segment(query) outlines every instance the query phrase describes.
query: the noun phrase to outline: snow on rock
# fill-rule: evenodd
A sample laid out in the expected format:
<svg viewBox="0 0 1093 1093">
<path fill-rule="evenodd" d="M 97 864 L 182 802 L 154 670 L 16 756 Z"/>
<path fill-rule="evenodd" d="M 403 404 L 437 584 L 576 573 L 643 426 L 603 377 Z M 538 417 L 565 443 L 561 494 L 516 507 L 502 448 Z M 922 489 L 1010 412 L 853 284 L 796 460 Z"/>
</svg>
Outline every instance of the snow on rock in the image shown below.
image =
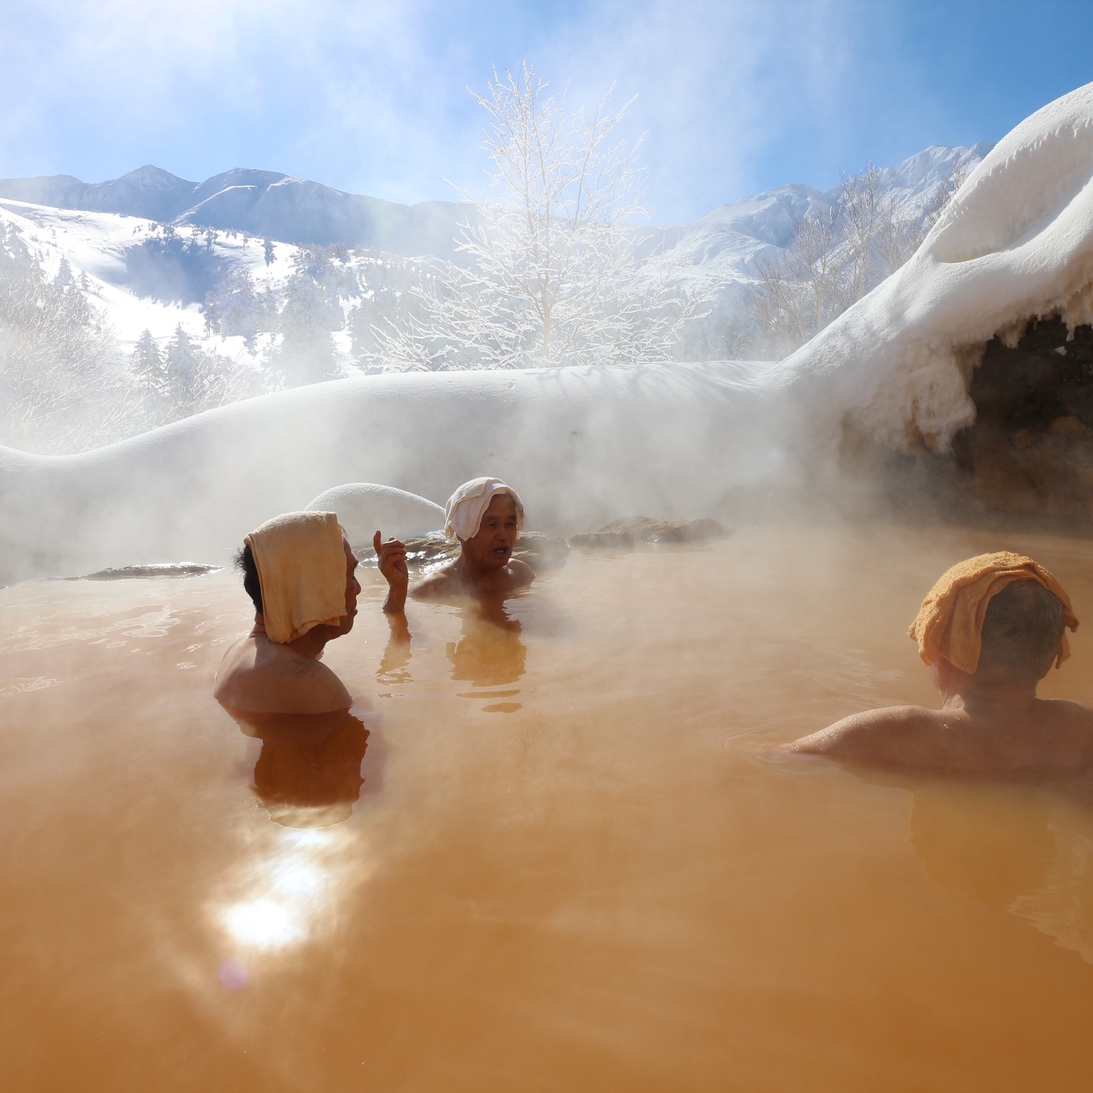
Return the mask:
<svg viewBox="0 0 1093 1093">
<path fill-rule="evenodd" d="M 325 491 L 309 503 L 308 510 L 335 512 L 352 546 L 369 545 L 376 530 L 380 530 L 386 538 L 404 538 L 423 535 L 442 530 L 445 518 L 443 507 L 416 494 L 375 483 L 347 483 Z"/>
<path fill-rule="evenodd" d="M 987 341 L 997 334 L 1015 340 L 1029 318 L 1061 314 L 1070 327 L 1093 321 L 1093 83 L 1059 98 L 1022 122 L 987 154 L 958 191 L 916 254 L 902 268 L 785 361 L 785 382 L 817 399 L 817 423 L 831 438 L 845 418 L 878 442 L 908 452 L 923 441 L 934 450 L 946 452 L 955 434 L 975 419 L 975 408 L 968 395 L 969 379 Z"/>
</svg>

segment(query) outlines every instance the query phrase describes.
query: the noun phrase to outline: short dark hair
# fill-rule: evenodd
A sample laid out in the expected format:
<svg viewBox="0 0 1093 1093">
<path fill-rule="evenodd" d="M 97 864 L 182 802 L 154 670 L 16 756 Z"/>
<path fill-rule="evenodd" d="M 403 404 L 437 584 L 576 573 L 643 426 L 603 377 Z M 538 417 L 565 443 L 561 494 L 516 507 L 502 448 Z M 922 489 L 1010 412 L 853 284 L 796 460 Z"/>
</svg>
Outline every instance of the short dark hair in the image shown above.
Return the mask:
<svg viewBox="0 0 1093 1093">
<path fill-rule="evenodd" d="M 245 591 L 251 599 L 258 614 L 262 614 L 263 610 L 261 587 L 256 563 L 249 545 L 245 545 L 234 558 L 235 567 L 243 573 L 243 586 Z"/>
<path fill-rule="evenodd" d="M 1011 583 L 989 600 L 982 630 L 982 648 L 978 671 L 986 670 L 993 676 L 1024 683 L 1036 683 L 1047 673 L 1057 656 L 1065 625 L 1063 605 L 1051 591 L 1035 580 L 1019 580 Z"/>
</svg>

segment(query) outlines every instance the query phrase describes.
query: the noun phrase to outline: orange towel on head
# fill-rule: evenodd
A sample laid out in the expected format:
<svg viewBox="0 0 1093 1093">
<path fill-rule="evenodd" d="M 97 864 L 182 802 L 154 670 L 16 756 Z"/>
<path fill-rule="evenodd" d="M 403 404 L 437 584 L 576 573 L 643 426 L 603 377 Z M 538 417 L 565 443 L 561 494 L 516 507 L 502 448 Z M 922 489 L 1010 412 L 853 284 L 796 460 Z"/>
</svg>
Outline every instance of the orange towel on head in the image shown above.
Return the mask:
<svg viewBox="0 0 1093 1093">
<path fill-rule="evenodd" d="M 267 635 L 274 643 L 288 643 L 320 624 L 336 624 L 346 613 L 346 557 L 343 544 L 343 532 L 333 512 L 295 512 L 279 516 L 263 524 L 244 539 L 251 549 L 258 571 L 263 607 L 262 615 Z"/>
<path fill-rule="evenodd" d="M 909 631 L 909 636 L 918 642 L 921 658 L 928 666 L 940 655 L 962 671 L 972 675 L 977 669 L 981 652 L 981 636 L 984 619 L 990 599 L 1014 581 L 1033 579 L 1052 592 L 1063 604 L 1066 629 L 1076 630 L 1078 625 L 1068 594 L 1048 571 L 1030 558 L 1010 552 L 998 552 L 976 556 L 959 563 L 945 572 L 930 591 Z M 1069 655 L 1069 646 L 1064 628 L 1056 663 L 1058 667 Z"/>
</svg>

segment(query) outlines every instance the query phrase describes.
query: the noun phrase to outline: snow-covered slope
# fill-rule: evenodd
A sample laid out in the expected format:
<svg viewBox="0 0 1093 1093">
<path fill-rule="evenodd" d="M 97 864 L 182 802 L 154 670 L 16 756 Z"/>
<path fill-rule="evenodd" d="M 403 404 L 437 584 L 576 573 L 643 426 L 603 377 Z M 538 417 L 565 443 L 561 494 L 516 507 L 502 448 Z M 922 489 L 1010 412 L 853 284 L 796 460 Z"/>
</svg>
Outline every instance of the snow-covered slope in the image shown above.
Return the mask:
<svg viewBox="0 0 1093 1093">
<path fill-rule="evenodd" d="M 162 342 L 180 325 L 195 339 L 206 335 L 201 307 L 208 289 L 238 269 L 248 270 L 257 289 L 284 284 L 292 271 L 298 243 L 365 245 L 398 255 L 416 254 L 451 255 L 459 220 L 466 215 L 467 206 L 438 202 L 407 206 L 351 194 L 270 171 L 234 169 L 197 184 L 150 165 L 111 181 L 91 185 L 69 176 L 0 180 L 0 215 L 47 256 L 47 266 L 55 268 L 64 256 L 76 273 L 86 272 L 93 280 L 92 295 L 127 350 L 145 328 Z M 690 225 L 642 230 L 646 248 L 667 248 L 667 258 L 693 286 L 719 285 L 715 308 L 683 351 L 700 359 L 726 355 L 722 333 L 747 314 L 760 258 L 772 258 L 792 240 L 795 223 L 813 206 L 830 206 L 839 197 L 840 187 L 822 192 L 800 183 L 742 199 L 711 212 Z M 971 148 L 931 148 L 881 173 L 906 209 L 918 208 L 942 185 L 977 162 L 988 145 Z M 172 268 L 172 257 L 141 246 L 165 225 L 207 248 L 198 270 Z M 242 347 L 205 337 L 208 346 L 236 357 Z M 275 244 L 271 266 L 263 260 L 262 238 L 289 241 Z M 406 263 L 402 257 L 377 258 L 382 264 Z"/>
<path fill-rule="evenodd" d="M 788 475 L 782 438 L 801 433 L 785 406 L 772 399 L 768 372 L 777 365 L 710 364 L 612 368 L 374 375 L 283 391 L 210 411 L 93 452 L 72 456 L 34 456 L 0 447 L 0 584 L 34 574 L 81 573 L 111 565 L 176 560 L 224 561 L 253 526 L 280 512 L 303 508 L 320 493 L 345 482 L 383 483 L 441 503 L 460 482 L 482 474 L 500 475 L 522 493 L 530 530 L 587 531 L 618 517 L 640 514 L 688 516 L 722 512 L 726 493 Z"/>
<path fill-rule="evenodd" d="M 681 229 L 669 255 L 688 267 L 688 277 L 698 282 L 715 280 L 725 285 L 729 299 L 742 303 L 747 290 L 759 281 L 758 260 L 771 260 L 792 242 L 796 224 L 814 207 L 831 208 L 841 196 L 842 185 L 823 192 L 803 184 L 794 184 L 742 199 L 717 209 Z M 992 146 L 985 142 L 970 148 L 934 146 L 880 172 L 880 180 L 904 215 L 913 217 L 935 198 L 939 189 L 970 173 Z"/>
<path fill-rule="evenodd" d="M 970 375 L 986 342 L 998 333 L 1015 343 L 1028 318 L 1061 314 L 1070 326 L 1093 322 L 1093 83 L 1065 95 L 1027 118 L 993 148 L 963 184 L 917 253 L 901 269 L 784 362 L 786 382 L 812 389 L 834 427 L 839 424 L 838 410 L 878 442 L 907 451 L 923 440 L 935 450 L 946 451 L 955 433 L 974 419 L 975 409 L 967 394 Z"/>
<path fill-rule="evenodd" d="M 410 206 L 366 196 L 346 193 L 313 181 L 297 179 L 277 172 L 237 168 L 195 184 L 149 164 L 114 180 L 90 185 L 68 175 L 0 180 L 0 197 L 68 209 L 136 216 L 176 225 L 192 225 L 239 232 L 289 243 L 379 248 L 403 256 L 429 254 L 451 255 L 457 223 L 468 215 L 466 207 L 454 202 L 424 202 Z"/>
<path fill-rule="evenodd" d="M 78 280 L 85 272 L 88 278 L 87 295 L 101 309 L 123 345 L 130 345 L 146 328 L 158 339 L 167 339 L 179 324 L 195 339 L 204 334 L 204 318 L 196 301 L 185 303 L 170 294 L 142 294 L 132 255 L 161 227 L 156 221 L 128 215 L 70 210 L 0 198 L 0 222 L 13 228 L 42 260 L 47 271 L 54 272 L 65 258 Z M 291 272 L 294 247 L 275 244 L 272 263 L 265 263 L 261 241 L 222 236 L 208 245 L 208 259 L 222 277 L 233 270 L 247 268 L 258 285 L 282 283 Z"/>
</svg>

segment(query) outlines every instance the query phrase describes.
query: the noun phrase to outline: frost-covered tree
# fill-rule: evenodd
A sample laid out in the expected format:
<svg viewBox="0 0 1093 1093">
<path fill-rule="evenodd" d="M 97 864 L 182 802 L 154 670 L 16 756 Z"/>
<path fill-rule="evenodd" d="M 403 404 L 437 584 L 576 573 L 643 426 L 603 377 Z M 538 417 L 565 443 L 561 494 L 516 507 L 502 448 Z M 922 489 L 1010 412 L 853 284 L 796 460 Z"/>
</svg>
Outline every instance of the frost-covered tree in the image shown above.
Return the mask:
<svg viewBox="0 0 1093 1093">
<path fill-rule="evenodd" d="M 142 397 L 150 424 L 158 424 L 167 419 L 169 403 L 167 387 L 167 363 L 149 329 L 144 329 L 135 346 L 129 362 L 137 390 Z"/>
<path fill-rule="evenodd" d="M 221 354 L 204 350 L 179 324 L 163 355 L 166 374 L 164 420 L 173 421 L 222 405 L 258 394 L 264 389 L 257 375 L 246 366 Z"/>
<path fill-rule="evenodd" d="M 335 356 L 332 331 L 343 326 L 343 315 L 335 297 L 305 269 L 295 272 L 286 284 L 285 299 L 278 320 L 282 337 L 271 364 L 281 376 L 285 385 L 291 387 L 337 378 L 339 371 Z"/>
<path fill-rule="evenodd" d="M 681 325 L 703 301 L 687 297 L 669 266 L 640 256 L 632 220 L 639 215 L 642 175 L 636 164 L 638 145 L 629 147 L 615 137 L 622 111 L 613 111 L 609 93 L 593 116 L 569 109 L 525 63 L 520 72 L 495 79 L 477 100 L 490 116 L 483 147 L 490 157 L 490 195 L 483 200 L 461 191 L 473 210 L 457 246 L 466 262 L 441 264 L 413 290 L 420 304 L 420 318 L 411 313 L 398 323 L 377 324 L 378 354 L 388 367 L 461 368 L 628 362 L 665 359 Z"/>
<path fill-rule="evenodd" d="M 903 208 L 877 168 L 870 165 L 857 176 L 844 176 L 838 198 L 830 204 L 814 203 L 797 223 L 791 244 L 779 256 L 758 262 L 761 282 L 753 298 L 761 348 L 780 355 L 794 351 L 911 258 L 964 177 L 959 168 L 948 183 L 942 183 L 919 207 Z"/>
<path fill-rule="evenodd" d="M 206 316 L 214 316 L 215 332 L 224 337 L 242 336 L 249 347 L 262 325 L 263 307 L 256 292 L 251 273 L 245 266 L 234 270 L 206 296 Z"/>
<path fill-rule="evenodd" d="M 65 260 L 54 277 L 48 276 L 39 258 L 10 225 L 0 224 L 0 442 L 36 451 L 78 450 L 114 439 L 125 432 L 126 420 L 136 409 L 112 332 L 89 301 L 84 289 L 86 276 L 78 284 Z"/>
</svg>

